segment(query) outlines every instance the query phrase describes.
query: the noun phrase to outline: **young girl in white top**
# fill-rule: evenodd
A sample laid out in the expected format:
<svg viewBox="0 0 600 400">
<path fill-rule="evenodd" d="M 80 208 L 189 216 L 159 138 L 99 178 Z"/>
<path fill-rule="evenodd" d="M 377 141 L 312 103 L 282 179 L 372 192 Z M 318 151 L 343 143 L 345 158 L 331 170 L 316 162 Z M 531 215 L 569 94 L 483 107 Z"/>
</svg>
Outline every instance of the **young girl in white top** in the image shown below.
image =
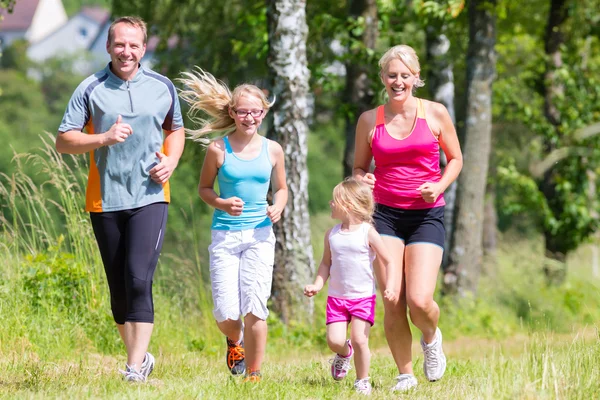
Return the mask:
<svg viewBox="0 0 600 400">
<path fill-rule="evenodd" d="M 350 367 L 350 358 L 355 353 L 356 380 L 354 386 L 357 392 L 370 395 L 371 387 L 369 378 L 370 352 L 368 346 L 368 338 L 371 327 L 374 323 L 375 301 L 375 281 L 372 267 L 375 256 L 380 260 L 379 264 L 387 269 L 387 282 L 383 297 L 393 302 L 398 295 L 397 290 L 389 284 L 394 281 L 396 271 L 391 258 L 380 236 L 371 225 L 374 208 L 372 193 L 368 186 L 351 178 L 347 178 L 333 189 L 333 199 L 330 203 L 332 218 L 342 222 L 328 230 L 325 236 L 323 256 L 314 283 L 305 287 L 304 294 L 309 297 L 313 296 L 321 290 L 325 282 L 330 278 L 326 311 L 327 341 L 330 349 L 336 353 L 332 362 L 331 373 L 334 380 L 341 380 L 346 376 Z M 350 340 L 345 338 L 349 322 L 351 326 Z"/>
</svg>

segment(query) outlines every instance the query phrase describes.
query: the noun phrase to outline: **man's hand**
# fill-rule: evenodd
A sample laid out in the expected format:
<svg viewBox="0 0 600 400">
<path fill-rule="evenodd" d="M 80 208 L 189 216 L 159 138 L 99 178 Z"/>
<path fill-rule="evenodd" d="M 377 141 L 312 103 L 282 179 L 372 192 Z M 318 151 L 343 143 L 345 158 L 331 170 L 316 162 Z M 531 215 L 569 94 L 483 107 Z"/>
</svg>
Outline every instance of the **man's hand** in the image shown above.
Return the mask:
<svg viewBox="0 0 600 400">
<path fill-rule="evenodd" d="M 149 172 L 151 177 L 155 182 L 159 184 L 163 184 L 168 181 L 177 165 L 177 162 L 173 161 L 173 159 L 164 154 L 160 152 L 156 152 L 156 156 L 159 158 L 159 163 L 152 168 Z"/>
<path fill-rule="evenodd" d="M 109 146 L 118 143 L 124 142 L 133 132 L 132 127 L 128 124 L 122 122 L 122 116 L 118 114 L 117 120 L 111 127 L 108 131 L 104 133 L 104 145 Z"/>
</svg>

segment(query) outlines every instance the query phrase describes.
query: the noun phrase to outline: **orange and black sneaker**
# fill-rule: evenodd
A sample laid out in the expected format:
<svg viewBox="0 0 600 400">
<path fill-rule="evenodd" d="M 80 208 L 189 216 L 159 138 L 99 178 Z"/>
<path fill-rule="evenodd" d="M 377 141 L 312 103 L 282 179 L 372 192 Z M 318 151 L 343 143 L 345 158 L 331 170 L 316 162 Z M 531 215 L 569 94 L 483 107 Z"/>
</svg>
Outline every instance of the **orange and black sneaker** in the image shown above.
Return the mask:
<svg viewBox="0 0 600 400">
<path fill-rule="evenodd" d="M 229 369 L 233 375 L 243 375 L 246 371 L 244 344 L 243 339 L 240 344 L 236 344 L 236 343 L 227 338 L 227 365 Z"/>
<path fill-rule="evenodd" d="M 258 383 L 260 382 L 262 377 L 259 370 L 255 371 L 251 371 L 247 374 L 246 375 L 243 382 Z"/>
</svg>

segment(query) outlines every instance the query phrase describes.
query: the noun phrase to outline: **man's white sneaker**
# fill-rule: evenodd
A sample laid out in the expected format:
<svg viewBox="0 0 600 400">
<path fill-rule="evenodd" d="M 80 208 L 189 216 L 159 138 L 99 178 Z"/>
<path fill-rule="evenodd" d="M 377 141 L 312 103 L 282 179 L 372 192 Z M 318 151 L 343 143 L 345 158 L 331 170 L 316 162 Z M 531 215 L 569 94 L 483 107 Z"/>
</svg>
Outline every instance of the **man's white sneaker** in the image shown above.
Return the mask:
<svg viewBox="0 0 600 400">
<path fill-rule="evenodd" d="M 367 377 L 367 378 L 355 380 L 354 387 L 356 391 L 357 392 L 361 394 L 367 395 L 371 395 L 372 387 L 370 382 L 370 378 Z"/>
<path fill-rule="evenodd" d="M 443 351 L 442 344 L 442 334 L 439 328 L 437 328 L 435 338 L 433 342 L 429 344 L 425 343 L 422 336 L 421 341 L 421 346 L 424 352 L 424 359 L 423 368 L 426 378 L 430 381 L 436 381 L 442 378 L 446 369 L 446 358 Z"/>
<path fill-rule="evenodd" d="M 147 379 L 148 377 L 152 372 L 154 368 L 155 363 L 155 359 L 153 355 L 152 354 L 147 352 L 143 361 L 140 369 L 140 373 Z"/>
<path fill-rule="evenodd" d="M 418 382 L 415 376 L 411 374 L 401 374 L 396 377 L 397 383 L 392 389 L 392 391 L 406 392 L 413 388 L 417 386 Z"/>
<path fill-rule="evenodd" d="M 146 377 L 140 372 L 135 369 L 135 364 L 131 366 L 127 365 L 126 366 L 126 370 L 124 371 L 120 371 L 124 376 L 124 380 L 128 382 L 146 382 Z"/>
</svg>

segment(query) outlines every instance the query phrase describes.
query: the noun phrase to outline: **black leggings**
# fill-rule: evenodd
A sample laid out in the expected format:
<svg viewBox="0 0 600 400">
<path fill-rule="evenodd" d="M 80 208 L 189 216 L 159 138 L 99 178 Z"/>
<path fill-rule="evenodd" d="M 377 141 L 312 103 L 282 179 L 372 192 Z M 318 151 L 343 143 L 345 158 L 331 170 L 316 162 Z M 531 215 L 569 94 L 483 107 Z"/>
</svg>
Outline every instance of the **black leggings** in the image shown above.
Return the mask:
<svg viewBox="0 0 600 400">
<path fill-rule="evenodd" d="M 117 324 L 123 324 L 127 322 L 154 322 L 154 309 L 152 297 L 152 280 L 163 244 L 168 212 L 168 203 L 155 203 L 143 207 L 127 210 L 110 212 L 90 213 L 92 225 L 104 265 L 110 292 L 113 317 Z"/>
</svg>

